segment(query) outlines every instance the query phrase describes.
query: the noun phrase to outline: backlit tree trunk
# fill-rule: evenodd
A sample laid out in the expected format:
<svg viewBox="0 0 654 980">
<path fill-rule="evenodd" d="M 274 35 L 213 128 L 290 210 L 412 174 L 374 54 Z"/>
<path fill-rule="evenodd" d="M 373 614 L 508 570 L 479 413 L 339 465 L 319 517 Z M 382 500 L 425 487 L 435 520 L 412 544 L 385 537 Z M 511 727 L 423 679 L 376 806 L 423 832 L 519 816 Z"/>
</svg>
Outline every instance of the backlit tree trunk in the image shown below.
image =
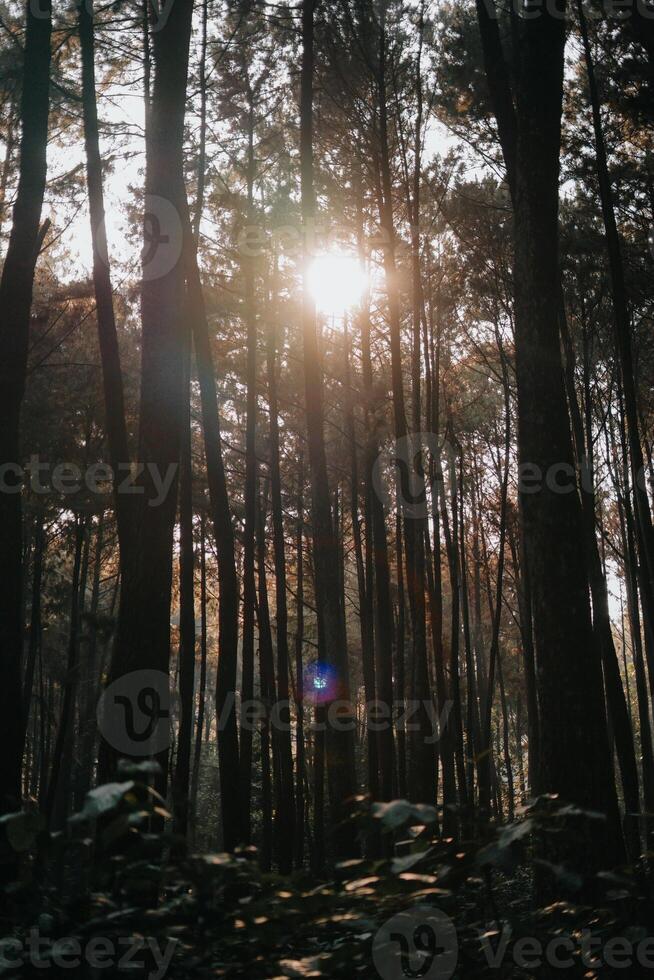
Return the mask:
<svg viewBox="0 0 654 980">
<path fill-rule="evenodd" d="M 0 282 L 0 428 L 0 466 L 5 474 L 6 490 L 0 494 L 0 674 L 0 744 L 0 814 L 16 808 L 21 798 L 21 768 L 24 726 L 20 675 L 23 642 L 22 599 L 22 515 L 19 468 L 21 458 L 19 439 L 20 412 L 25 390 L 34 271 L 44 231 L 39 229 L 46 177 L 46 149 L 48 132 L 51 8 L 48 0 L 37 10 L 32 2 L 26 2 L 26 32 L 20 117 L 21 131 L 19 182 L 14 206 L 12 228 Z"/>
<path fill-rule="evenodd" d="M 302 319 L 304 348 L 305 397 L 312 493 L 313 547 L 316 599 L 321 652 L 329 668 L 327 713 L 330 704 L 337 701 L 341 703 L 340 720 L 336 727 L 328 723 L 326 732 L 327 766 L 334 845 L 337 856 L 342 857 L 357 853 L 356 840 L 343 823 L 346 802 L 356 791 L 354 764 L 354 714 L 351 703 L 348 665 L 338 581 L 338 545 L 333 525 L 325 450 L 321 362 L 318 343 L 315 303 L 309 291 L 307 272 L 310 258 L 307 246 L 315 220 L 315 205 L 313 167 L 314 0 L 304 0 L 302 7 L 302 54 L 300 100 L 300 142 L 301 204 L 305 246 Z"/>
</svg>

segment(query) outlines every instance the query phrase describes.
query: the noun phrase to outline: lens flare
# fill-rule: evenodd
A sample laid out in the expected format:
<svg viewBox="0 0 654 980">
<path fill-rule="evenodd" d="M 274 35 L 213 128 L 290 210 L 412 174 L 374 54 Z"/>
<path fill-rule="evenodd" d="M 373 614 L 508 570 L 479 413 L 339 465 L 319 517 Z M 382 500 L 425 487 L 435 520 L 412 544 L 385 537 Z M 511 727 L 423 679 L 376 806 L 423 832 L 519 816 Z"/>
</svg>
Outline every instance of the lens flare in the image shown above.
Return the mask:
<svg viewBox="0 0 654 980">
<path fill-rule="evenodd" d="M 316 662 L 306 666 L 304 672 L 304 686 L 305 698 L 315 704 L 320 704 L 334 700 L 339 694 L 339 687 L 337 675 L 333 668 L 323 662 Z"/>
<path fill-rule="evenodd" d="M 308 273 L 308 285 L 319 312 L 329 316 L 341 316 L 349 309 L 356 306 L 360 301 L 366 288 L 367 278 L 363 267 L 355 257 L 346 253 L 329 253 L 315 258 L 310 265 Z"/>
</svg>

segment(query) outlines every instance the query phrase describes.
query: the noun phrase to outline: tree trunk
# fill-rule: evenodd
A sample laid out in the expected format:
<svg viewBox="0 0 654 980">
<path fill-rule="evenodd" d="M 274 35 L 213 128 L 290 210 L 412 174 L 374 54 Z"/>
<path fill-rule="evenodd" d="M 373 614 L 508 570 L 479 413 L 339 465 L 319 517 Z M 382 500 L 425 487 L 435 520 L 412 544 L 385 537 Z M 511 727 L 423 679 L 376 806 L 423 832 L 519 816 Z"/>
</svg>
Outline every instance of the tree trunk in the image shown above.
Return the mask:
<svg viewBox="0 0 654 980">
<path fill-rule="evenodd" d="M 75 543 L 71 597 L 69 635 L 66 671 L 64 679 L 61 711 L 55 744 L 45 809 L 51 830 L 60 830 L 64 827 L 69 803 L 69 789 L 73 756 L 75 704 L 79 683 L 79 637 L 81 597 L 81 573 L 83 548 L 86 536 L 86 525 L 78 514 L 75 526 Z"/>
<path fill-rule="evenodd" d="M 242 659 L 242 703 L 247 706 L 253 700 L 254 684 L 254 629 L 256 594 L 255 567 L 255 529 L 257 474 L 256 445 L 257 423 L 257 326 L 255 306 L 255 287 L 253 259 L 244 255 L 242 262 L 242 272 L 244 287 L 243 303 L 247 335 L 245 473 L 243 550 Z M 241 815 L 244 843 L 249 844 L 251 840 L 252 727 L 249 721 L 240 727 L 240 769 Z M 247 218 L 253 223 L 254 151 L 254 119 L 251 94 L 248 81 L 249 109 L 248 113 L 247 198 Z"/>
<path fill-rule="evenodd" d="M 183 261 L 183 217 L 186 207 L 183 177 L 183 144 L 189 47 L 192 15 L 192 0 L 180 0 L 171 7 L 167 21 L 152 33 L 155 72 L 152 100 L 146 126 L 145 225 L 141 306 L 142 328 L 140 418 L 137 460 L 144 469 L 139 478 L 140 495 L 135 498 L 135 515 L 131 528 L 133 549 L 122 573 L 117 635 L 109 675 L 110 684 L 140 669 L 150 671 L 148 685 L 158 683 L 163 687 L 170 670 L 170 615 L 173 563 L 173 545 L 182 423 L 184 326 L 187 315 Z M 115 768 L 116 748 L 102 741 L 103 772 L 105 776 Z M 168 756 L 167 747 L 156 752 L 163 774 L 158 781 L 159 790 L 165 790 Z M 161 479 L 169 478 L 165 494 L 158 490 L 152 475 L 157 471 Z M 152 734 L 157 738 L 166 715 L 161 714 Z M 132 700 L 142 691 L 130 691 Z M 166 250 L 160 254 L 161 243 L 166 243 Z"/>
<path fill-rule="evenodd" d="M 222 452 L 222 443 L 212 350 L 195 246 L 187 208 L 184 209 L 185 259 L 191 318 L 200 391 L 204 441 L 211 512 L 217 556 L 220 597 L 219 614 L 219 655 L 216 686 L 216 700 L 223 842 L 226 851 L 233 851 L 242 837 L 239 783 L 239 748 L 235 699 L 238 649 L 238 611 L 239 593 L 236 566 L 234 536 Z"/>
<path fill-rule="evenodd" d="M 105 527 L 105 513 L 99 514 L 95 549 L 91 601 L 89 613 L 90 635 L 88 647 L 83 696 L 80 699 L 80 712 L 81 722 L 79 779 L 77 785 L 77 803 L 80 808 L 87 793 L 91 787 L 94 763 L 97 731 L 96 711 L 101 678 L 101 666 L 98 651 L 98 611 L 100 599 L 100 583 Z"/>
<path fill-rule="evenodd" d="M 615 646 L 610 616 L 607 583 L 602 567 L 596 536 L 596 521 L 593 454 L 593 438 L 590 420 L 590 402 L 588 365 L 584 363 L 587 426 L 584 426 L 575 388 L 575 354 L 562 302 L 563 313 L 560 317 L 560 325 L 566 361 L 565 376 L 579 473 L 583 475 L 581 490 L 582 515 L 592 603 L 593 627 L 601 655 L 609 716 L 615 739 L 626 811 L 623 823 L 625 838 L 631 859 L 635 860 L 640 852 L 640 845 L 637 819 L 630 815 L 639 813 L 639 795 L 638 772 L 632 731 Z"/>
<path fill-rule="evenodd" d="M 480 808 L 488 811 L 490 799 L 490 784 L 491 718 L 494 694 L 495 669 L 499 654 L 499 647 L 502 605 L 507 519 L 508 486 L 511 439 L 511 416 L 508 372 L 498 329 L 496 327 L 496 338 L 502 365 L 505 419 L 504 434 L 504 468 L 501 485 L 500 524 L 500 536 L 496 580 L 496 591 L 494 608 L 491 604 L 492 630 L 489 660 L 488 683 L 485 700 L 482 711 L 482 735 L 480 777 Z"/>
<path fill-rule="evenodd" d="M 195 641 L 193 507 L 192 441 L 190 397 L 191 393 L 191 339 L 189 335 L 184 356 L 184 399 L 180 461 L 179 502 L 179 606 L 180 610 L 178 663 L 180 719 L 173 789 L 174 831 L 177 836 L 180 849 L 183 853 L 189 827 L 189 793 L 194 714 Z"/>
<path fill-rule="evenodd" d="M 370 716 L 371 706 L 375 699 L 374 638 L 369 592 L 372 588 L 373 582 L 366 579 L 366 566 L 364 556 L 359 503 L 359 471 L 352 384 L 350 368 L 350 341 L 346 322 L 344 326 L 343 347 L 343 374 L 345 413 L 345 423 L 350 459 L 350 509 L 357 576 L 360 632 L 364 686 L 367 759 L 368 787 L 372 800 L 378 797 L 378 758 L 376 732 L 370 728 Z M 366 517 L 370 517 L 368 503 L 365 499 L 364 510 Z"/>
<path fill-rule="evenodd" d="M 337 857 L 348 857 L 357 854 L 356 840 L 343 822 L 346 815 L 346 803 L 356 792 L 354 761 L 354 714 L 351 703 L 347 651 L 344 641 L 342 612 L 339 597 L 337 563 L 338 547 L 333 528 L 325 450 L 321 360 L 318 343 L 315 305 L 308 287 L 309 239 L 315 220 L 313 155 L 314 0 L 304 0 L 302 7 L 302 57 L 300 87 L 300 152 L 302 221 L 305 239 L 302 316 L 304 347 L 305 398 L 312 493 L 313 550 L 320 647 L 331 673 L 325 713 L 336 700 L 340 703 L 338 726 L 327 725 L 327 767 L 334 846 Z"/>
<path fill-rule="evenodd" d="M 536 493 L 522 492 L 526 549 L 534 600 L 534 625 L 538 659 L 542 727 L 540 743 L 541 791 L 558 793 L 562 799 L 607 814 L 607 822 L 588 820 L 587 850 L 583 856 L 571 844 L 571 862 L 588 869 L 619 863 L 623 850 L 605 719 L 600 661 L 592 633 L 579 499 L 575 494 L 559 494 L 550 477 L 558 465 L 574 470 L 558 333 L 559 295 L 558 240 L 558 190 L 565 26 L 561 10 L 523 23 L 519 39 L 519 82 L 516 89 L 518 130 L 515 184 L 515 328 L 519 459 L 524 472 L 536 466 L 541 480 Z M 581 772 L 569 749 L 573 743 L 587 762 Z"/>
<path fill-rule="evenodd" d="M 12 228 L 0 282 L 0 348 L 3 354 L 0 364 L 0 466 L 6 474 L 7 491 L 0 494 L 0 637 L 0 673 L 2 680 L 0 687 L 0 814 L 19 807 L 21 796 L 21 769 L 24 727 L 21 682 L 21 668 L 23 637 L 22 604 L 22 522 L 19 431 L 21 407 L 25 390 L 34 271 L 44 231 L 38 233 L 46 179 L 46 152 L 48 128 L 51 16 L 50 1 L 46 0 L 38 12 L 32 3 L 26 3 L 26 33 L 20 118 L 21 129 L 19 182 L 14 206 Z"/>
<path fill-rule="evenodd" d="M 304 812 L 305 800 L 304 785 L 305 781 L 304 684 L 303 650 L 304 636 L 304 573 L 303 550 L 304 508 L 304 470 L 302 457 L 300 457 L 298 479 L 296 547 L 296 626 L 295 649 L 296 689 L 296 709 L 297 713 L 296 732 L 296 774 L 295 867 L 301 869 L 304 862 L 304 831 L 305 825 Z"/>
<path fill-rule="evenodd" d="M 43 513 L 39 513 L 36 518 L 35 541 L 33 557 L 33 578 L 29 638 L 26 667 L 23 688 L 23 753 L 25 746 L 25 741 L 29 719 L 32 700 L 36 661 L 41 642 L 41 597 L 44 557 L 46 544 Z"/>
<path fill-rule="evenodd" d="M 647 574 L 647 586 L 650 596 L 654 596 L 654 532 L 649 499 L 645 482 L 645 468 L 639 428 L 638 407 L 633 360 L 631 325 L 620 240 L 616 219 L 602 122 L 600 101 L 585 14 L 581 3 L 577 0 L 577 9 L 587 71 L 595 140 L 596 162 L 601 204 L 606 237 L 614 315 L 614 333 L 623 392 L 635 506 L 637 536 L 641 558 Z"/>
<path fill-rule="evenodd" d="M 403 385 L 401 339 L 401 314 L 395 252 L 395 237 L 388 137 L 388 118 L 386 94 L 386 48 L 385 7 L 383 3 L 380 17 L 377 86 L 379 118 L 379 158 L 381 182 L 378 192 L 380 222 L 384 235 L 384 270 L 390 328 L 391 366 L 396 449 L 407 466 L 408 489 L 411 499 L 415 499 L 417 483 L 416 459 L 420 448 L 408 434 Z M 410 770 L 409 789 L 411 798 L 416 802 L 434 803 L 434 777 L 435 759 L 429 740 L 431 728 L 427 705 L 431 698 L 427 665 L 425 606 L 425 563 L 423 529 L 423 519 L 416 519 L 405 510 L 408 503 L 403 494 L 404 535 L 406 558 L 406 579 L 411 617 L 413 648 L 410 694 L 417 708 L 410 740 Z M 408 447 L 410 459 L 404 459 Z"/>
<path fill-rule="evenodd" d="M 275 697 L 275 684 L 273 651 L 265 560 L 266 555 L 265 538 L 265 512 L 260 493 L 258 493 L 256 507 L 256 533 L 258 576 L 258 614 L 257 619 L 259 643 L 260 695 L 263 706 L 260 733 L 261 742 L 262 822 L 262 839 L 260 861 L 262 871 L 270 871 L 272 866 L 273 840 L 273 781 L 275 785 L 275 795 L 279 807 L 280 793 L 280 782 L 279 765 L 274 761 L 279 755 L 278 746 L 279 734 L 271 723 L 271 712 Z M 271 740 L 272 748 L 274 776 L 271 781 Z"/>
<path fill-rule="evenodd" d="M 121 561 L 126 562 L 133 538 L 129 531 L 129 519 L 132 496 L 118 493 L 118 487 L 124 478 L 129 458 L 121 365 L 113 303 L 112 286 L 106 232 L 102 173 L 95 80 L 95 50 L 92 0 L 84 0 L 79 6 L 78 25 L 82 63 L 82 101 L 86 158 L 86 168 L 93 256 L 93 276 L 105 406 L 105 422 L 114 482 L 114 493 Z"/>
<path fill-rule="evenodd" d="M 277 651 L 277 693 L 278 705 L 276 716 L 279 722 L 277 741 L 279 752 L 280 780 L 280 794 L 275 813 L 275 847 L 280 873 L 287 874 L 291 872 L 293 863 L 295 823 L 296 816 L 294 794 L 290 714 L 288 622 L 286 564 L 280 468 L 280 450 L 277 385 L 277 340 L 275 304 L 278 299 L 274 293 L 271 299 L 271 309 L 268 336 L 267 366 L 270 425 L 270 468 L 275 578 L 275 608 Z"/>
<path fill-rule="evenodd" d="M 200 600 L 201 622 L 200 651 L 200 673 L 198 693 L 198 704 L 191 784 L 191 814 L 193 826 L 193 841 L 197 844 L 197 811 L 200 768 L 202 752 L 202 739 L 205 709 L 205 702 L 207 683 L 207 603 L 206 564 L 205 515 L 203 510 L 201 517 L 200 526 Z"/>
</svg>

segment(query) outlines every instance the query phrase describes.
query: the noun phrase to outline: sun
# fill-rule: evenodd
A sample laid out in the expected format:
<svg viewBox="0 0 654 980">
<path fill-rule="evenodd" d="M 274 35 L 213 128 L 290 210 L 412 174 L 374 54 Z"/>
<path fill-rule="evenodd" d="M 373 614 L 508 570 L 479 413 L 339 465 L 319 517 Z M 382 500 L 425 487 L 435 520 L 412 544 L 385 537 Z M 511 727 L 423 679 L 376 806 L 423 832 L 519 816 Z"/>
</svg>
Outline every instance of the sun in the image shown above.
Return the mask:
<svg viewBox="0 0 654 980">
<path fill-rule="evenodd" d="M 361 263 L 350 253 L 328 253 L 317 257 L 311 263 L 308 273 L 308 285 L 319 312 L 329 316 L 342 316 L 346 311 L 359 303 L 366 289 L 367 278 Z"/>
</svg>

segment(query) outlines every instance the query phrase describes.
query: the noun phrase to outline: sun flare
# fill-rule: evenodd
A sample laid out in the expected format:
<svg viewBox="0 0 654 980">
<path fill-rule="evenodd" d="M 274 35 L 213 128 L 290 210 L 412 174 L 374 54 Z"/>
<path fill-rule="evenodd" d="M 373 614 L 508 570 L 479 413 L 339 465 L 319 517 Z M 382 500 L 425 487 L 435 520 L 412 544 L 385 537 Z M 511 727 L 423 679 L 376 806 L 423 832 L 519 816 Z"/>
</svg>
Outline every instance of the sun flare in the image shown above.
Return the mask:
<svg viewBox="0 0 654 980">
<path fill-rule="evenodd" d="M 315 258 L 310 265 L 308 276 L 309 288 L 319 312 L 329 316 L 340 316 L 360 302 L 366 287 L 367 279 L 365 272 L 360 262 L 349 253 L 329 253 Z"/>
</svg>

